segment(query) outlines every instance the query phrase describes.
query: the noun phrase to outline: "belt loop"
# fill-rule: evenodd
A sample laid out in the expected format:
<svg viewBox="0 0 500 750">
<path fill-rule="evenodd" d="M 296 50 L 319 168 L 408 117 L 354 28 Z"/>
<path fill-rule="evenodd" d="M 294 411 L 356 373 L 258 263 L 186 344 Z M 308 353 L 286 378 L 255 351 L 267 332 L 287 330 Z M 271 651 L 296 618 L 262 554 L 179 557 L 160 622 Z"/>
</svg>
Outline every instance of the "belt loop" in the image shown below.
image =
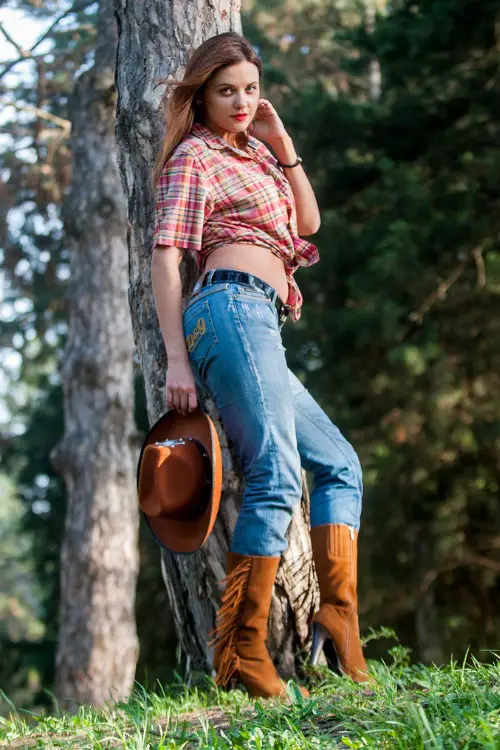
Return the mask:
<svg viewBox="0 0 500 750">
<path fill-rule="evenodd" d="M 206 284 L 210 284 L 212 280 L 212 278 L 214 274 L 216 269 L 210 269 L 207 274 L 205 282 Z"/>
</svg>

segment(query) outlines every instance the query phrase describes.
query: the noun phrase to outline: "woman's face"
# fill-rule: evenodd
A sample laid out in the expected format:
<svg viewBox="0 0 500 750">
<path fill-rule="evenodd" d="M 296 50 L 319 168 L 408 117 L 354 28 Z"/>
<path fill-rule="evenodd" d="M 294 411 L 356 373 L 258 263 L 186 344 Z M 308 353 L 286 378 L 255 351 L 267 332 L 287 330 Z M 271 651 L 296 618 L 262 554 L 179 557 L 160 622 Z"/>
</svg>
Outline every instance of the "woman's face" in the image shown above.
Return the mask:
<svg viewBox="0 0 500 750">
<path fill-rule="evenodd" d="M 260 97 L 259 71 L 255 64 L 244 61 L 219 70 L 207 84 L 203 99 L 205 119 L 205 125 L 214 132 L 228 140 L 233 140 L 238 134 L 247 130 L 256 113 Z M 246 114 L 246 118 L 236 119 L 234 116 L 240 114 Z"/>
</svg>

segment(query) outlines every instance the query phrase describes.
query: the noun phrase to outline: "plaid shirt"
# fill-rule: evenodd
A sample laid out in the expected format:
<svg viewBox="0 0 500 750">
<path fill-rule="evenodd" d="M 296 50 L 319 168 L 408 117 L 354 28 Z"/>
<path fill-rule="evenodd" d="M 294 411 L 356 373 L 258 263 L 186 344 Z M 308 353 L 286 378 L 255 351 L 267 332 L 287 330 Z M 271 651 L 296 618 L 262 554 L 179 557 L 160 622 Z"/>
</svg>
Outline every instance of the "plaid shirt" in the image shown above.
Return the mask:
<svg viewBox="0 0 500 750">
<path fill-rule="evenodd" d="M 153 248 L 158 244 L 173 245 L 189 251 L 195 259 L 198 268 L 202 270 L 208 255 L 217 248 L 235 242 L 265 246 L 283 261 L 288 283 L 288 300 L 291 319 L 297 321 L 300 317 L 303 298 L 293 275 L 299 266 L 309 266 L 319 261 L 319 252 L 316 246 L 298 236 L 297 231 L 295 202 L 291 186 L 268 148 L 256 138 L 249 136 L 250 154 L 232 146 L 200 123 L 194 123 L 191 131 L 176 148 L 166 163 L 157 185 Z"/>
</svg>

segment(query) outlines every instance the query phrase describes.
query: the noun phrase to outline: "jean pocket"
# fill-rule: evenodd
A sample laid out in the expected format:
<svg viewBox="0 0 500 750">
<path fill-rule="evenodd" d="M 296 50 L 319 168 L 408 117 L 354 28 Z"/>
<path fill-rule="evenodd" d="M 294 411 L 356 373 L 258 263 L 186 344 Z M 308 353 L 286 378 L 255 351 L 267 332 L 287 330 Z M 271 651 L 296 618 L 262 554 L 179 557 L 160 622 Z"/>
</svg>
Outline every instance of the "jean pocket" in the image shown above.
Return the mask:
<svg viewBox="0 0 500 750">
<path fill-rule="evenodd" d="M 208 299 L 203 299 L 198 301 L 193 302 L 185 312 L 183 316 L 183 328 L 189 359 L 192 366 L 202 379 L 209 356 L 218 341 Z"/>
<path fill-rule="evenodd" d="M 246 300 L 264 303 L 271 305 L 273 304 L 269 296 L 262 290 L 249 285 L 238 285 L 232 288 L 231 292 L 234 299 Z"/>
</svg>

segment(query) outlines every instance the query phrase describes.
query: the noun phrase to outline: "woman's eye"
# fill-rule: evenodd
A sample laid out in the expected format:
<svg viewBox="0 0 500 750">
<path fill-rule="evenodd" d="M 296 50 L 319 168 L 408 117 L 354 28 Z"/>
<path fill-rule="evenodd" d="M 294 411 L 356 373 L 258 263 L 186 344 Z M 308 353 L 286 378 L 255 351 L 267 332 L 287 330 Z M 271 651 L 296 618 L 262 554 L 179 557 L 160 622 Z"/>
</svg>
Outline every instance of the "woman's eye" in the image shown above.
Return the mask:
<svg viewBox="0 0 500 750">
<path fill-rule="evenodd" d="M 231 92 L 233 90 L 229 88 L 225 88 L 219 91 L 223 94 L 227 92 Z M 257 88 L 257 86 L 255 85 L 251 85 L 246 89 L 256 90 Z"/>
</svg>

